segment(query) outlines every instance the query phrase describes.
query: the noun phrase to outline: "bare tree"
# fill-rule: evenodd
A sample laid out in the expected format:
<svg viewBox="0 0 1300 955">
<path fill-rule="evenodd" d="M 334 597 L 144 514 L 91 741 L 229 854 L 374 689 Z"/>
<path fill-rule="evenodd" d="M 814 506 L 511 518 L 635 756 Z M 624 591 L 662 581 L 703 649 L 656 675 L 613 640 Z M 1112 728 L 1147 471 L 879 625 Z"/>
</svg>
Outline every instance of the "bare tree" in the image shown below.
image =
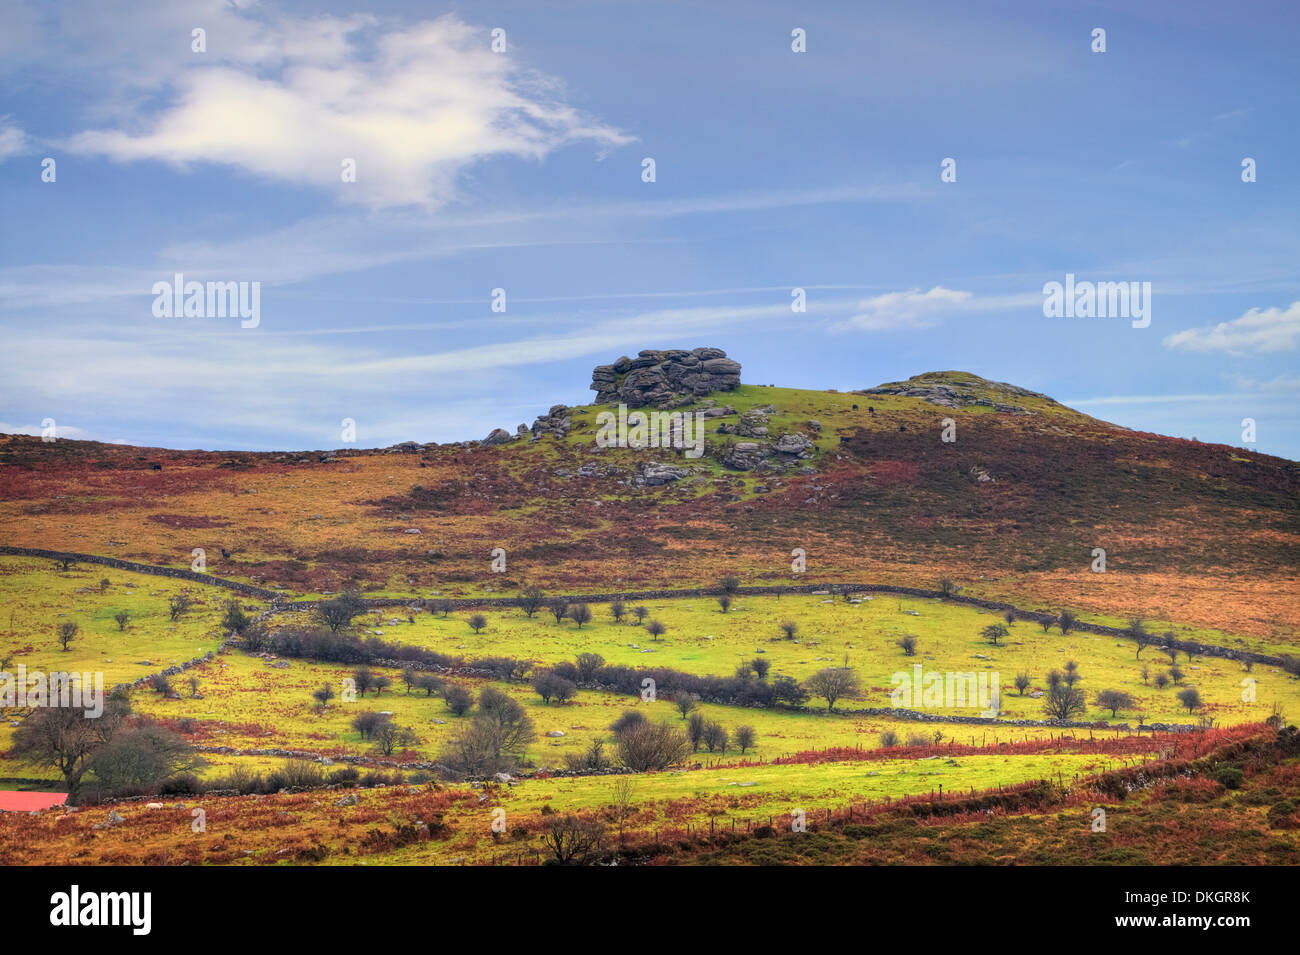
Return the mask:
<svg viewBox="0 0 1300 955">
<path fill-rule="evenodd" d="M 568 615 L 577 625 L 580 630 L 584 624 L 592 621 L 592 612 L 589 605 L 585 603 L 578 603 L 569 609 Z"/>
<path fill-rule="evenodd" d="M 742 725 L 735 728 L 734 735 L 735 744 L 739 747 L 742 755 L 744 755 L 747 749 L 755 746 L 757 734 L 753 726 L 746 725 Z"/>
<path fill-rule="evenodd" d="M 544 591 L 536 586 L 528 586 L 523 589 L 520 605 L 530 619 L 543 606 L 545 599 Z"/>
<path fill-rule="evenodd" d="M 781 629 L 787 639 L 793 640 L 798 631 L 798 624 L 792 621 L 786 621 L 781 624 Z"/>
<path fill-rule="evenodd" d="M 1077 715 L 1081 715 L 1086 709 L 1086 703 L 1083 690 L 1074 688 L 1067 685 L 1063 681 L 1059 681 L 1049 687 L 1048 691 L 1044 698 L 1044 710 L 1050 718 L 1060 720 L 1068 720 Z"/>
<path fill-rule="evenodd" d="M 622 851 L 626 824 L 636 810 L 633 801 L 636 789 L 635 781 L 629 776 L 625 775 L 617 778 L 611 787 L 611 794 L 613 802 L 613 811 L 618 833 L 618 849 Z"/>
<path fill-rule="evenodd" d="M 585 652 L 578 655 L 575 660 L 580 682 L 589 683 L 594 680 L 598 672 L 605 662 L 604 658 L 599 653 Z"/>
<path fill-rule="evenodd" d="M 1117 716 L 1118 710 L 1122 708 L 1127 709 L 1133 707 L 1136 701 L 1131 695 L 1123 691 L 1111 689 L 1106 689 L 1096 694 L 1095 703 L 1099 708 L 1111 710 L 1113 717 Z"/>
<path fill-rule="evenodd" d="M 320 704 L 322 708 L 327 707 L 330 700 L 334 698 L 335 692 L 330 684 L 327 682 L 313 692 L 313 698 Z"/>
<path fill-rule="evenodd" d="M 645 624 L 646 631 L 657 641 L 666 631 L 666 626 L 658 620 L 652 619 Z"/>
<path fill-rule="evenodd" d="M 119 632 L 124 631 L 131 618 L 129 611 L 123 610 L 115 614 L 114 618 L 119 628 Z"/>
<path fill-rule="evenodd" d="M 684 733 L 667 723 L 653 723 L 646 721 L 625 730 L 617 736 L 619 757 L 623 765 L 637 772 L 658 771 L 678 763 L 685 757 L 690 745 Z"/>
<path fill-rule="evenodd" d="M 598 820 L 575 815 L 565 815 L 551 818 L 544 826 L 541 837 L 542 842 L 551 852 L 556 863 L 562 865 L 583 864 L 602 847 L 605 835 L 604 826 Z"/>
<path fill-rule="evenodd" d="M 56 636 L 62 650 L 66 652 L 69 650 L 71 642 L 76 638 L 79 632 L 79 625 L 74 622 L 66 621 L 59 624 L 56 629 Z"/>
<path fill-rule="evenodd" d="M 998 646 L 1000 640 L 1005 638 L 1010 634 L 1007 628 L 1004 624 L 996 623 L 985 627 L 981 632 L 981 636 L 995 646 Z"/>
<path fill-rule="evenodd" d="M 488 622 L 485 616 L 481 614 L 473 614 L 468 618 L 467 623 L 476 634 L 486 627 Z"/>
<path fill-rule="evenodd" d="M 838 699 L 855 694 L 859 691 L 858 679 L 853 670 L 846 668 L 826 668 L 813 675 L 803 685 L 813 695 L 826 699 L 830 712 Z"/>
<path fill-rule="evenodd" d="M 176 621 L 193 607 L 194 601 L 187 591 L 184 591 L 169 598 L 169 609 L 170 619 L 174 622 Z"/>
<path fill-rule="evenodd" d="M 1025 672 L 1021 672 L 1015 676 L 1014 684 L 1022 697 L 1024 696 L 1025 692 L 1032 684 L 1032 679 L 1029 673 Z"/>
<path fill-rule="evenodd" d="M 88 717 L 82 707 L 42 707 L 31 713 L 12 734 L 10 753 L 14 758 L 32 765 L 53 768 L 62 776 L 71 801 L 75 802 L 80 790 L 84 774 L 89 770 L 92 756 L 101 747 L 107 744 L 123 726 L 130 713 L 129 704 L 122 698 L 110 696 L 101 715 L 96 718 Z"/>
</svg>

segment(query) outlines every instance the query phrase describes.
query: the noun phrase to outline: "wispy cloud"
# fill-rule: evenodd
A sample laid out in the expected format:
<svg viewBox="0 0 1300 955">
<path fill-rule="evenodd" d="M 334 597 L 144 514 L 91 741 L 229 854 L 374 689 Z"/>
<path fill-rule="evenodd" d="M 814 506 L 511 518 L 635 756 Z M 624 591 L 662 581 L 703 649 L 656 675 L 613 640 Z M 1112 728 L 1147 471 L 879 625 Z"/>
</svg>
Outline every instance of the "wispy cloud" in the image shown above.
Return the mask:
<svg viewBox="0 0 1300 955">
<path fill-rule="evenodd" d="M 10 121 L 10 117 L 0 117 L 0 161 L 19 155 L 27 151 L 28 145 L 27 136 L 21 128 Z"/>
<path fill-rule="evenodd" d="M 1300 301 L 1295 301 L 1289 307 L 1253 308 L 1236 319 L 1196 329 L 1188 329 L 1164 337 L 1163 344 L 1168 348 L 1202 352 L 1269 353 L 1293 350 L 1300 341 Z"/>
<path fill-rule="evenodd" d="M 517 55 L 493 53 L 486 32 L 451 15 L 387 33 L 370 17 L 330 18 L 274 24 L 255 46 L 256 60 L 224 58 L 214 36 L 213 48 L 167 84 L 171 104 L 156 113 L 127 116 L 119 128 L 83 131 L 68 140 L 70 150 L 124 161 L 156 160 L 183 167 L 202 162 L 233 166 L 269 180 L 330 190 L 339 199 L 377 208 L 410 205 L 438 208 L 456 196 L 459 175 L 473 164 L 503 155 L 537 161 L 566 144 L 587 141 L 604 150 L 629 143 L 633 138 L 565 103 L 557 80 L 526 69 Z M 355 181 L 343 180 L 345 162 L 355 163 Z"/>
</svg>

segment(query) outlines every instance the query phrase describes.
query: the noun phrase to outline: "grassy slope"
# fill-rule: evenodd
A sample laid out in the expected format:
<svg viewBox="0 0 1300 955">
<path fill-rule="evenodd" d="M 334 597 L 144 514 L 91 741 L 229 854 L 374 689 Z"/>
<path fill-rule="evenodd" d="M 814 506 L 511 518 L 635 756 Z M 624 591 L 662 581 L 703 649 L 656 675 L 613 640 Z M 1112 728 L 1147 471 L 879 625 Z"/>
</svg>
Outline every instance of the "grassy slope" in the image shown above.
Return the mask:
<svg viewBox="0 0 1300 955">
<path fill-rule="evenodd" d="M 1041 398 L 1018 398 L 977 385 L 975 392 L 1033 409 L 1034 416 L 1006 415 L 977 406 L 951 410 L 916 399 L 745 386 L 713 397 L 738 409 L 774 403 L 771 432 L 802 431 L 817 439 L 816 474 L 753 475 L 725 471 L 714 457 L 732 438 L 710 434 L 711 455 L 685 465 L 699 469 L 689 480 L 655 489 L 633 488 L 621 481 L 646 459 L 671 460 L 671 453 L 594 448 L 595 407 L 575 408 L 570 438 L 469 451 L 451 445 L 412 455 L 347 451 L 337 463 L 320 463 L 315 456 L 169 452 L 11 437 L 0 443 L 0 538 L 9 542 L 110 554 L 184 566 L 194 546 L 206 547 L 212 572 L 315 594 L 357 579 L 373 593 L 514 593 L 526 580 L 565 590 L 697 585 L 734 570 L 751 582 L 788 580 L 790 549 L 799 545 L 809 553 L 809 575 L 820 580 L 869 579 L 915 585 L 950 573 L 975 593 L 1014 599 L 1018 603 L 1168 619 L 1278 644 L 1299 643 L 1293 610 L 1300 596 L 1294 572 L 1300 531 L 1297 471 L 1292 463 L 1251 452 L 1120 430 Z M 622 470 L 612 479 L 564 477 L 586 462 Z M 491 574 L 489 551 L 499 545 L 511 555 L 506 575 Z M 1108 549 L 1108 573 L 1089 573 L 1092 548 Z M 957 421 L 957 443 L 938 440 L 944 417 Z"/>
</svg>

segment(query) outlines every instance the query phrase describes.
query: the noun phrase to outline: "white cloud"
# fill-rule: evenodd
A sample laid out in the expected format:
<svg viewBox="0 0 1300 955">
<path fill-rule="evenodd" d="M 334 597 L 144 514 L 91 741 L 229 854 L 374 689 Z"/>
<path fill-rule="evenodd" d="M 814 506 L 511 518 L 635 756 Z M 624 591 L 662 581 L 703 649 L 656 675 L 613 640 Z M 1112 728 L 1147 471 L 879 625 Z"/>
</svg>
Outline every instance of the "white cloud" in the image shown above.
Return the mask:
<svg viewBox="0 0 1300 955">
<path fill-rule="evenodd" d="M 81 132 L 68 140 L 69 149 L 124 161 L 157 160 L 183 167 L 202 162 L 232 166 L 275 181 L 328 189 L 342 199 L 375 208 L 410 205 L 437 207 L 455 198 L 458 176 L 473 164 L 496 156 L 540 160 L 566 144 L 588 140 L 604 151 L 633 139 L 564 103 L 556 80 L 522 67 L 517 55 L 492 53 L 486 32 L 449 15 L 384 33 L 370 17 L 321 18 L 272 24 L 256 45 L 224 58 L 214 42 L 206 60 L 177 73 L 165 86 L 172 101 L 157 114 L 125 116 L 116 128 Z M 342 160 L 356 161 L 356 183 L 341 182 Z"/>
<path fill-rule="evenodd" d="M 927 327 L 936 323 L 940 315 L 968 303 L 972 298 L 972 293 L 937 286 L 925 292 L 915 289 L 886 293 L 863 300 L 859 305 L 855 314 L 836 327 L 843 329 L 886 330 Z"/>
<path fill-rule="evenodd" d="M 1269 353 L 1293 350 L 1300 341 L 1300 300 L 1285 308 L 1274 307 L 1265 309 L 1253 308 L 1236 319 L 1197 329 L 1189 329 L 1169 335 L 1162 341 L 1166 348 L 1204 352 Z"/>
<path fill-rule="evenodd" d="M 26 151 L 28 146 L 28 140 L 23 130 L 9 121 L 10 117 L 0 117 L 0 161 L 19 155 Z"/>
</svg>

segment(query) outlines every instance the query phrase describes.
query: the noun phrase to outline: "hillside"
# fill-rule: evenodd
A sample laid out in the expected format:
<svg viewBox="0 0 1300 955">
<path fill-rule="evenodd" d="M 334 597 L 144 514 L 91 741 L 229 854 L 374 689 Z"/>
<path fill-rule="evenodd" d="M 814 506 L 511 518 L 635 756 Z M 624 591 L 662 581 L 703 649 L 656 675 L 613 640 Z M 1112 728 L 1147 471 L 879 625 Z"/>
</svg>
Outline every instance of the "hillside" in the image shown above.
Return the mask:
<svg viewBox="0 0 1300 955">
<path fill-rule="evenodd" d="M 1300 592 L 1295 573 L 1300 549 L 1300 470 L 1294 462 L 1233 448 L 1135 432 L 1083 415 L 1042 394 L 957 371 L 931 372 L 846 394 L 741 384 L 740 365 L 718 349 L 644 353 L 595 369 L 592 387 L 607 403 L 554 408 L 515 434 L 499 429 L 482 442 L 272 453 L 179 451 L 16 436 L 0 438 L 0 543 L 97 554 L 182 567 L 203 547 L 209 573 L 311 596 L 357 583 L 370 595 L 515 593 L 526 582 L 568 591 L 697 586 L 731 571 L 750 584 L 790 581 L 793 549 L 807 553 L 807 580 L 933 585 L 940 576 L 951 576 L 971 594 L 1012 600 L 1022 606 L 1069 607 L 1118 619 L 1134 615 L 1248 635 L 1270 645 L 1300 644 L 1295 618 Z M 704 456 L 690 459 L 681 449 L 599 447 L 597 415 L 621 400 L 634 407 L 704 414 Z M 491 551 L 500 546 L 509 556 L 505 573 L 492 573 Z M 1091 572 L 1094 547 L 1106 550 L 1106 573 Z"/>
</svg>

